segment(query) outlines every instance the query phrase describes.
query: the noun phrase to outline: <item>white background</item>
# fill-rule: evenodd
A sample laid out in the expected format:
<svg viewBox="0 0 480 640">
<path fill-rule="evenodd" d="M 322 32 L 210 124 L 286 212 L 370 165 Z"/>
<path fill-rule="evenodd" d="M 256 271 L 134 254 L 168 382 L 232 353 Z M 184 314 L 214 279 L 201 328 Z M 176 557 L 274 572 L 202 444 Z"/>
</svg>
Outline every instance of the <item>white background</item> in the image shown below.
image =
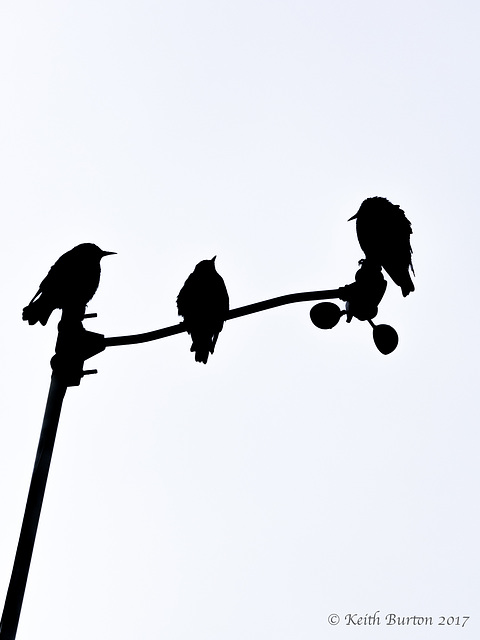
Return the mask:
<svg viewBox="0 0 480 640">
<path fill-rule="evenodd" d="M 337 287 L 352 282 L 361 256 L 351 217 L 366 197 L 381 195 L 400 205 L 412 223 L 416 291 L 405 299 L 390 282 L 377 321 L 394 325 L 401 338 L 396 352 L 385 357 L 375 349 L 368 324 L 354 321 L 323 332 L 311 325 L 308 304 L 292 305 L 228 322 L 206 367 L 194 362 L 187 334 L 144 345 L 110 348 L 87 363 L 100 371 L 68 391 L 63 408 L 17 639 L 301 640 L 359 638 L 479 638 L 478 291 L 479 3 L 460 1 L 180 0 L 84 0 L 80 2 L 5 0 L 0 8 L 0 181 L 2 298 L 0 440 L 0 598 L 3 606 L 19 533 L 48 390 L 59 311 L 45 328 L 22 323 L 20 313 L 57 257 L 83 241 L 119 253 L 103 260 L 101 285 L 88 310 L 99 314 L 86 328 L 110 336 L 146 331 L 178 323 L 175 296 L 197 262 L 213 256 L 229 290 L 232 308 L 287 293 Z M 346 627 L 345 614 L 371 614 L 410 616 L 471 616 L 464 628 Z M 327 624 L 330 613 L 341 615 L 340 626 Z"/>
</svg>

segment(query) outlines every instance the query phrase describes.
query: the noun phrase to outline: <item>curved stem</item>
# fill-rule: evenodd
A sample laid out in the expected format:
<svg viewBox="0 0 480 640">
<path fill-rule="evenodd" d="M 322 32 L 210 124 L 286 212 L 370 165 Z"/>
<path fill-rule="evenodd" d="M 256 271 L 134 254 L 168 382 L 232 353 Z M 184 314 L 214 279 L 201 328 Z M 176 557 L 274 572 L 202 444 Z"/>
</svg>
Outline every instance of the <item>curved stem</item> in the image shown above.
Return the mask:
<svg viewBox="0 0 480 640">
<path fill-rule="evenodd" d="M 307 292 L 293 294 L 289 294 L 271 299 L 230 310 L 225 319 L 226 321 L 243 316 L 262 311 L 287 304 L 309 301 L 337 298 L 341 298 L 341 289 Z M 134 335 L 105 338 L 105 347 L 132 344 L 136 344 L 160 339 L 186 331 L 184 323 L 178 323 L 180 324 L 153 331 Z"/>
</svg>

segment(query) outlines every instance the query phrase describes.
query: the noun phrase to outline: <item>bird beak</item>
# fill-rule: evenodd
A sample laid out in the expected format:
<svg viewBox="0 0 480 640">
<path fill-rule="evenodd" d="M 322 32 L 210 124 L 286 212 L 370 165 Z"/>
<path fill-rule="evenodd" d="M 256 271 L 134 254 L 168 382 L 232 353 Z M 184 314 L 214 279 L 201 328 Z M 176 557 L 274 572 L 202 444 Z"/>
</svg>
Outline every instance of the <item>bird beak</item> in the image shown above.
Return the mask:
<svg viewBox="0 0 480 640">
<path fill-rule="evenodd" d="M 347 220 L 350 221 L 354 219 L 357 218 L 358 213 L 356 214 Z"/>
<path fill-rule="evenodd" d="M 116 252 L 106 251 L 102 251 L 102 257 L 109 255 L 116 255 Z"/>
</svg>

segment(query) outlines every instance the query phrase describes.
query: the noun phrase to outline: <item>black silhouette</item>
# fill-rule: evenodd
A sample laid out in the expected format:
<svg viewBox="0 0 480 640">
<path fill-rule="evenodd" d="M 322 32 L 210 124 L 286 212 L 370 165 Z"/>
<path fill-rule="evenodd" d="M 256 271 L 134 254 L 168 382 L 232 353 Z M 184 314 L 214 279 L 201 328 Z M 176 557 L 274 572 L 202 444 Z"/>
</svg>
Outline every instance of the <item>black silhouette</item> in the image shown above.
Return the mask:
<svg viewBox="0 0 480 640">
<path fill-rule="evenodd" d="M 369 263 L 383 267 L 392 280 L 400 287 L 404 297 L 415 290 L 409 271 L 414 272 L 411 258 L 412 252 L 410 237 L 412 233 L 412 227 L 404 212 L 398 205 L 394 205 L 384 197 L 373 197 L 365 200 L 361 205 L 356 215 L 352 216 L 349 220 L 356 219 L 356 226 L 358 241 Z"/>
<path fill-rule="evenodd" d="M 380 264 L 374 262 L 366 259 L 359 260 L 360 267 L 355 275 L 355 282 L 344 287 L 340 297 L 346 301 L 346 309 L 347 323 L 351 322 L 352 318 L 355 317 L 361 321 L 370 320 L 376 316 L 378 312 L 378 307 L 385 293 L 387 287 L 387 283 L 383 275 Z"/>
<path fill-rule="evenodd" d="M 31 301 L 23 310 L 22 318 L 31 325 L 39 322 L 45 326 L 54 309 L 68 310 L 77 313 L 82 317 L 85 312 L 85 307 L 97 290 L 101 273 L 100 264 L 101 257 L 116 253 L 101 250 L 96 244 L 85 243 L 77 246 L 60 257 L 50 270 L 45 278 L 41 283 L 39 289 Z"/>
<path fill-rule="evenodd" d="M 399 339 L 398 335 L 395 329 L 389 325 L 385 324 L 375 325 L 371 320 L 370 323 L 373 328 L 373 340 L 378 350 L 384 355 L 388 355 L 394 351 L 398 345 Z"/>
<path fill-rule="evenodd" d="M 185 326 L 192 339 L 191 351 L 195 353 L 195 360 L 206 364 L 210 353 L 213 354 L 218 337 L 223 327 L 224 321 L 229 310 L 229 296 L 223 279 L 215 269 L 215 257 L 210 260 L 204 260 L 197 264 L 192 274 L 188 277 L 177 298 L 178 315 L 183 316 Z"/>
</svg>

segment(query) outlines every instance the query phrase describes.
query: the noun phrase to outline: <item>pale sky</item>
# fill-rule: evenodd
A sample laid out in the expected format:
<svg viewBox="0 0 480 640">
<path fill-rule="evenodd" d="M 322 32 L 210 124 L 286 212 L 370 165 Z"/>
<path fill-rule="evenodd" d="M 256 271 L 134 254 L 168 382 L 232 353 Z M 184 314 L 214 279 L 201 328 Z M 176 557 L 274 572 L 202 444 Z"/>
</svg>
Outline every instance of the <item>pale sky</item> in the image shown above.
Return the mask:
<svg viewBox="0 0 480 640">
<path fill-rule="evenodd" d="M 2 402 L 0 406 L 0 600 L 3 607 L 24 510 L 49 384 L 59 311 L 45 327 L 23 324 L 20 313 L 57 257 L 83 241 L 119 254 L 103 259 L 101 286 L 87 309 L 99 316 L 84 323 L 88 329 L 110 336 L 147 331 L 178 323 L 175 297 L 198 261 L 213 257 L 229 291 L 232 308 L 289 293 L 338 287 L 353 281 L 361 253 L 351 218 L 366 197 L 381 195 L 401 206 L 412 224 L 416 292 L 405 298 L 390 280 L 376 321 L 393 325 L 401 338 L 396 352 L 385 357 L 376 350 L 368 323 L 353 321 L 322 332 L 309 321 L 310 303 L 291 305 L 227 322 L 208 365 L 195 363 L 186 333 L 150 344 L 110 348 L 87 363 L 100 372 L 66 392 L 19 628 L 17 640 L 312 640 L 440 638 L 471 640 L 480 637 L 478 407 L 478 223 L 479 4 L 472 1 L 222 1 L 153 0 L 79 2 L 4 0 L 0 10 L 0 205 L 3 216 Z M 420 630 L 386 625 L 385 616 L 432 616 L 434 624 Z M 347 614 L 369 615 L 378 611 L 382 624 L 376 627 L 346 625 Z M 470 619 L 443 631 L 440 616 Z M 341 617 L 338 626 L 327 622 L 332 613 Z"/>
</svg>

